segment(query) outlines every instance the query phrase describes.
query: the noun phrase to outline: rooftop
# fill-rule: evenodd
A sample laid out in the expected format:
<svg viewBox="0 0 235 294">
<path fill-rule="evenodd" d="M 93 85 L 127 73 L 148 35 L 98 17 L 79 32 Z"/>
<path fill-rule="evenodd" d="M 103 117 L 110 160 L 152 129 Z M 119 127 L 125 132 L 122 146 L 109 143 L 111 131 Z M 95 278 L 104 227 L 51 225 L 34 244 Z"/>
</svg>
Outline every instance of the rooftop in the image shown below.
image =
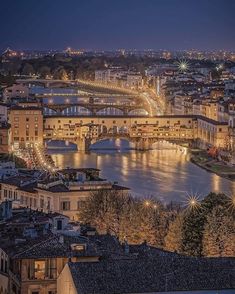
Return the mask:
<svg viewBox="0 0 235 294">
<path fill-rule="evenodd" d="M 153 293 L 163 291 L 184 291 L 215 289 L 233 289 L 235 286 L 235 273 L 234 269 L 235 263 L 235 258 L 216 258 L 214 259 L 181 257 L 163 256 L 158 256 L 157 258 L 104 260 L 99 262 L 85 263 L 68 263 L 76 289 L 81 294 L 86 294 L 91 293 L 95 294 L 124 293 Z"/>
</svg>

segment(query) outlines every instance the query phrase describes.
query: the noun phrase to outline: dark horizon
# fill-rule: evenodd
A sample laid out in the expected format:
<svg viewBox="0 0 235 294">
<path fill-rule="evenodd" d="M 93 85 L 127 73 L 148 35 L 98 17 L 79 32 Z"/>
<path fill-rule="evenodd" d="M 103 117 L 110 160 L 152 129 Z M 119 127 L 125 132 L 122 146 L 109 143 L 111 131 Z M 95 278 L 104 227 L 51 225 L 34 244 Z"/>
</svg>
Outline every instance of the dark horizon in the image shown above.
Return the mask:
<svg viewBox="0 0 235 294">
<path fill-rule="evenodd" d="M 120 49 L 133 50 L 133 49 L 142 50 L 146 49 L 178 51 L 193 49 L 207 51 L 213 51 L 224 50 L 231 51 L 235 50 L 235 20 L 234 16 L 235 8 L 235 1 L 231 0 L 117 0 L 91 0 L 87 1 L 77 0 L 38 1 L 34 0 L 11 0 L 2 4 L 2 15 L 0 21 L 1 30 L 0 35 L 1 42 L 0 46 L 2 51 L 8 47 L 17 50 L 60 50 L 70 47 L 75 49 L 112 51 Z"/>
</svg>

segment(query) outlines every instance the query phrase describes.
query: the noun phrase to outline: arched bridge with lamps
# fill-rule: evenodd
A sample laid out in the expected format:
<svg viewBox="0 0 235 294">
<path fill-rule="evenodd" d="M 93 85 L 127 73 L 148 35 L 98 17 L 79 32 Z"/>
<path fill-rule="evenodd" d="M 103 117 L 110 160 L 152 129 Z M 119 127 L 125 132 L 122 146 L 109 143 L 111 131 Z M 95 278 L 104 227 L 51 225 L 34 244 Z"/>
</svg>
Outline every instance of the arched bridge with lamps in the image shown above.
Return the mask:
<svg viewBox="0 0 235 294">
<path fill-rule="evenodd" d="M 46 103 L 48 104 L 43 103 L 44 114 L 53 116 L 54 115 L 62 115 L 66 116 L 71 115 L 98 115 L 113 114 L 122 116 L 125 115 L 134 115 L 138 114 L 147 116 L 149 113 L 149 106 L 145 104 L 136 105 L 135 103 L 125 103 L 121 104 L 109 103 L 82 103 L 77 102 L 77 103 L 56 104 Z"/>
<path fill-rule="evenodd" d="M 164 133 L 160 133 L 153 136 L 151 135 L 135 135 L 128 131 L 127 133 L 118 131 L 117 132 L 108 130 L 110 131 L 106 132 L 102 132 L 95 136 L 92 131 L 88 132 L 82 136 L 73 136 L 67 135 L 65 136 L 61 135 L 56 131 L 52 136 L 48 136 L 47 140 L 60 140 L 69 142 L 73 143 L 77 145 L 79 150 L 89 150 L 92 145 L 98 142 L 103 141 L 109 139 L 123 139 L 128 141 L 133 144 L 135 150 L 148 150 L 152 149 L 153 144 L 157 142 L 166 141 L 174 143 L 187 143 L 191 145 L 193 144 L 194 138 L 191 134 L 187 137 L 182 137 L 182 136 Z M 188 133 L 190 132 L 185 132 Z"/>
<path fill-rule="evenodd" d="M 146 150 L 151 149 L 153 144 L 159 141 L 165 141 L 181 143 L 184 142 L 191 144 L 196 139 L 195 121 L 192 117 L 180 118 L 173 117 L 173 119 L 169 117 L 134 117 L 124 116 L 120 117 L 116 116 L 108 117 L 102 116 L 104 117 L 72 117 L 64 118 L 60 116 L 58 117 L 45 117 L 45 127 L 44 131 L 46 140 L 62 140 L 72 142 L 77 144 L 79 150 L 89 150 L 90 146 L 100 141 L 107 139 L 124 139 L 131 142 L 135 149 L 140 150 Z M 171 126 L 172 123 L 174 127 Z"/>
<path fill-rule="evenodd" d="M 99 141 L 110 138 L 117 138 L 129 140 L 133 143 L 136 149 L 143 150 L 149 150 L 155 142 L 164 140 L 166 141 L 180 143 L 185 142 L 202 146 L 215 146 L 219 148 L 224 148 L 228 134 L 228 127 L 226 123 L 218 122 L 201 116 L 189 115 L 171 115 L 147 117 L 139 116 L 103 116 L 99 115 L 95 116 L 58 116 L 48 116 L 44 117 L 44 140 L 63 140 L 73 142 L 77 144 L 79 149 L 84 150 L 88 150 L 91 145 Z"/>
</svg>

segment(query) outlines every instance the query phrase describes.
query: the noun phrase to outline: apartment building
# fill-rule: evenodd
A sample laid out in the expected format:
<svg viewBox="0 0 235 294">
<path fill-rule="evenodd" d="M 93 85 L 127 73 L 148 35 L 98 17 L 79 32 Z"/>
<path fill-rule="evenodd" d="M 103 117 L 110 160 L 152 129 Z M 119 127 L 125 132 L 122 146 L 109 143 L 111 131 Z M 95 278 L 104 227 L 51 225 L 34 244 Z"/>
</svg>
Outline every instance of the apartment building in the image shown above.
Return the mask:
<svg viewBox="0 0 235 294">
<path fill-rule="evenodd" d="M 59 176 L 53 176 L 45 175 L 40 178 L 37 172 L 33 171 L 27 175 L 20 173 L 16 176 L 9 177 L 0 181 L 1 185 L 0 202 L 8 200 L 13 201 L 13 207 L 28 207 L 41 210 L 45 212 L 55 212 L 63 214 L 67 216 L 72 220 L 78 220 L 80 211 L 85 202 L 92 192 L 96 192 L 102 190 L 116 191 L 122 193 L 128 193 L 129 189 L 125 187 L 115 184 L 105 179 L 100 178 L 98 169 L 90 168 L 85 169 L 67 169 L 58 171 Z"/>
<path fill-rule="evenodd" d="M 33 107 L 14 106 L 10 109 L 9 116 L 9 121 L 11 125 L 11 129 L 13 149 L 16 150 L 20 148 L 24 148 L 33 147 L 35 143 L 40 144 L 43 142 L 43 113 L 41 107 Z"/>
</svg>

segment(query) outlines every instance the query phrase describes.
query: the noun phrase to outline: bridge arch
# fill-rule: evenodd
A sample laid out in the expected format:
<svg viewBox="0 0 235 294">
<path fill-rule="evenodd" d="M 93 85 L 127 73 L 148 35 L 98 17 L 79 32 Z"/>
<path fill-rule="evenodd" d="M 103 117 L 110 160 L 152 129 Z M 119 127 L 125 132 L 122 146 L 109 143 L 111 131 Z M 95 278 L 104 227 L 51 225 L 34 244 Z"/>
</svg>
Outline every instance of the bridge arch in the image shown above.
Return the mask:
<svg viewBox="0 0 235 294">
<path fill-rule="evenodd" d="M 52 151 L 67 149 L 73 150 L 77 150 L 77 144 L 74 142 L 70 140 L 62 139 L 50 139 L 45 141 L 46 148 L 49 150 L 54 150 Z"/>
<path fill-rule="evenodd" d="M 135 147 L 135 145 L 131 138 L 127 136 L 113 136 L 105 135 L 104 133 L 104 135 L 91 142 L 90 146 L 89 147 L 90 150 L 114 149 L 118 150 L 123 149 L 134 149 Z"/>
<path fill-rule="evenodd" d="M 99 109 L 96 113 L 98 115 L 120 115 L 120 116 L 124 115 L 124 113 L 123 109 L 115 106 L 111 107 L 104 106 L 104 107 Z"/>
<path fill-rule="evenodd" d="M 92 115 L 92 111 L 88 108 L 82 106 L 76 105 L 72 106 L 69 106 L 64 108 L 61 112 L 62 115 Z"/>
<path fill-rule="evenodd" d="M 48 106 L 44 106 L 43 109 L 43 114 L 47 116 L 54 115 L 58 114 L 56 113 L 58 112 L 54 109 L 53 108 L 53 107 Z"/>
<path fill-rule="evenodd" d="M 138 115 L 142 116 L 146 116 L 150 114 L 149 113 L 146 109 L 142 108 L 137 108 L 139 109 L 130 110 L 128 113 L 129 116 L 133 116 L 137 115 L 140 116 Z"/>
</svg>

